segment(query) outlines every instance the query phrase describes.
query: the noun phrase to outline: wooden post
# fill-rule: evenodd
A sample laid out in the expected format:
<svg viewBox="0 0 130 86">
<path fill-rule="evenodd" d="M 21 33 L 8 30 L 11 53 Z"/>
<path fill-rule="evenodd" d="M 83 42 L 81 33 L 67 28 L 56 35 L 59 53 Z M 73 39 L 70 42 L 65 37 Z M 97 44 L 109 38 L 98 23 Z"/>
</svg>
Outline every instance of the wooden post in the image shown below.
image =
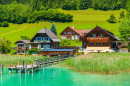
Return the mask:
<svg viewBox="0 0 130 86">
<path fill-rule="evenodd" d="M 25 65 L 25 75 L 27 75 L 27 65 Z"/>
<path fill-rule="evenodd" d="M 33 62 L 32 64 L 32 74 L 33 72 Z"/>
<path fill-rule="evenodd" d="M 41 67 L 41 66 L 39 62 L 39 71 Z"/>
<path fill-rule="evenodd" d="M 42 63 L 43 69 L 44 71 L 44 63 Z"/>
<path fill-rule="evenodd" d="M 19 66 L 19 62 L 18 60 L 18 64 Z"/>
<path fill-rule="evenodd" d="M 3 64 L 1 64 L 1 74 L 3 74 Z"/>
<path fill-rule="evenodd" d="M 24 59 L 22 62 L 22 65 L 24 65 Z"/>
<path fill-rule="evenodd" d="M 22 74 L 21 75 L 22 71 L 21 73 L 22 69 L 21 67 L 20 70 L 20 78 Z"/>
</svg>

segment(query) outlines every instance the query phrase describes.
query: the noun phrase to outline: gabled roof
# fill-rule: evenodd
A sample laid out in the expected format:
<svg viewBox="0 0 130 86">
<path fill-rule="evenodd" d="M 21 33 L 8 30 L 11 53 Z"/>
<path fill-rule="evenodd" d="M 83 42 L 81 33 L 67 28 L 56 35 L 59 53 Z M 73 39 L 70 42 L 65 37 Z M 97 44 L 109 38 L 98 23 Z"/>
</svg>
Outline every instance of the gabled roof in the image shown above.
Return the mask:
<svg viewBox="0 0 130 86">
<path fill-rule="evenodd" d="M 31 40 L 38 34 L 41 33 L 45 33 L 51 38 L 49 39 L 53 39 L 51 40 L 55 42 L 60 42 L 61 40 L 51 31 L 48 29 L 44 28 L 42 29 L 38 32 L 36 34 Z"/>
<path fill-rule="evenodd" d="M 18 42 L 21 43 L 19 42 L 27 44 L 31 43 L 27 40 L 20 40 L 14 43 L 17 44 Z"/>
<path fill-rule="evenodd" d="M 93 29 L 84 29 L 83 28 L 82 33 L 88 33 Z"/>
<path fill-rule="evenodd" d="M 82 36 L 84 34 L 82 33 L 87 33 L 91 31 L 91 29 L 78 30 L 77 30 L 72 27 L 69 27 L 69 25 L 66 29 L 69 28 L 77 33 L 77 34 Z M 64 29 L 60 34 L 66 30 Z"/>
<path fill-rule="evenodd" d="M 101 27 L 97 26 L 88 33 L 83 36 L 80 40 L 92 31 L 96 28 L 98 27 L 107 33 L 109 34 L 107 35 L 109 35 L 115 39 L 117 38 L 113 35 L 113 33 L 108 31 Z"/>
<path fill-rule="evenodd" d="M 66 30 L 68 28 L 69 28 L 74 31 L 79 35 L 82 34 L 82 30 L 79 30 L 79 32 L 73 28 L 68 26 L 68 27 L 63 30 L 60 34 Z"/>
</svg>

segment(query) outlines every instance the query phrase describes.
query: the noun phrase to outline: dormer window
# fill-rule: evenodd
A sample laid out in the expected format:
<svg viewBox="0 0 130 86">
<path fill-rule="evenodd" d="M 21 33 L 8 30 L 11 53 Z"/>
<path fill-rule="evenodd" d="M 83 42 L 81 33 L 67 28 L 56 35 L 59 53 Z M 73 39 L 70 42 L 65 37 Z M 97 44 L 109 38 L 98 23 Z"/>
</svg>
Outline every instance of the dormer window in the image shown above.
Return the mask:
<svg viewBox="0 0 130 86">
<path fill-rule="evenodd" d="M 93 34 L 93 37 L 96 37 L 96 34 Z"/>
<path fill-rule="evenodd" d="M 101 37 L 104 37 L 104 34 L 100 34 Z"/>
</svg>

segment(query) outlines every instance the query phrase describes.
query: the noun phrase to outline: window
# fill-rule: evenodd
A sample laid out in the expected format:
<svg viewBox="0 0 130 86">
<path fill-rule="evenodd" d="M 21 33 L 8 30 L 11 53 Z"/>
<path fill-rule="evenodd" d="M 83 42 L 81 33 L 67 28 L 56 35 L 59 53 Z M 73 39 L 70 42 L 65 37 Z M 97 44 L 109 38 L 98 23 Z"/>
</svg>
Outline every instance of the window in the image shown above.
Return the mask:
<svg viewBox="0 0 130 86">
<path fill-rule="evenodd" d="M 96 37 L 96 34 L 93 34 L 93 37 Z"/>
<path fill-rule="evenodd" d="M 101 46 L 101 42 L 99 42 L 99 46 Z"/>
<path fill-rule="evenodd" d="M 107 42 L 103 42 L 103 46 L 107 46 L 109 44 Z"/>
<path fill-rule="evenodd" d="M 43 37 L 43 41 L 44 40 L 50 41 L 50 38 L 48 37 Z"/>
<path fill-rule="evenodd" d="M 94 46 L 94 42 L 90 42 L 90 46 Z"/>
<path fill-rule="evenodd" d="M 86 45 L 86 43 L 83 44 Z"/>
<path fill-rule="evenodd" d="M 65 35 L 65 32 L 64 33 Z"/>
<path fill-rule="evenodd" d="M 98 42 L 96 42 L 96 46 L 98 46 Z"/>
<path fill-rule="evenodd" d="M 102 37 L 104 37 L 104 34 L 99 35 Z"/>
<path fill-rule="evenodd" d="M 63 40 L 65 37 L 66 36 L 63 36 Z"/>
<path fill-rule="evenodd" d="M 98 29 L 97 31 L 99 31 Z"/>
<path fill-rule="evenodd" d="M 49 44 L 45 44 L 44 43 L 43 48 L 50 48 L 50 45 Z"/>
<path fill-rule="evenodd" d="M 67 34 L 71 34 L 71 32 L 67 32 Z"/>
<path fill-rule="evenodd" d="M 92 36 L 87 36 L 90 37 Z"/>
<path fill-rule="evenodd" d="M 36 41 L 41 41 L 42 39 L 42 37 L 36 37 Z"/>
<path fill-rule="evenodd" d="M 58 47 L 58 44 L 56 44 L 56 47 Z"/>
<path fill-rule="evenodd" d="M 120 41 L 118 44 L 119 45 L 121 45 Z"/>
<path fill-rule="evenodd" d="M 74 31 L 73 34 L 75 33 Z"/>
</svg>

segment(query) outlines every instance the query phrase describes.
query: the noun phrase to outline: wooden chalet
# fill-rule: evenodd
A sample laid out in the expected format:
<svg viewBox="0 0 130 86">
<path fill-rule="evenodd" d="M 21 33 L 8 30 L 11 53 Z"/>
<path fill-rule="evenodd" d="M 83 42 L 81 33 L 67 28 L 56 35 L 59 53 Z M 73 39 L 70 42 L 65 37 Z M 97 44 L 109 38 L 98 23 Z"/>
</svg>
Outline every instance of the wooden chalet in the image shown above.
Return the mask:
<svg viewBox="0 0 130 86">
<path fill-rule="evenodd" d="M 35 35 L 30 41 L 26 40 L 20 40 L 15 43 L 16 45 L 17 43 L 17 47 L 14 48 L 14 50 L 17 50 L 17 54 L 23 54 L 28 53 L 28 49 L 37 48 L 49 49 L 55 47 L 59 47 L 59 45 L 60 39 L 52 32 L 48 29 L 44 28 L 42 29 L 38 32 L 35 34 Z M 35 51 L 34 54 L 36 53 Z"/>
<path fill-rule="evenodd" d="M 96 26 L 96 27 L 86 34 L 80 39 L 82 42 L 83 51 L 84 50 L 92 51 L 97 50 L 98 51 L 107 50 L 111 49 L 116 50 L 117 47 L 120 46 L 121 46 L 121 42 L 115 37 L 113 33 L 106 30 L 98 26 Z"/>
<path fill-rule="evenodd" d="M 91 29 L 79 30 L 74 29 L 74 27 L 70 27 L 68 26 L 67 28 L 63 30 L 60 34 L 61 35 L 61 39 L 71 39 L 69 40 L 79 39 L 87 33 L 91 31 Z"/>
</svg>

